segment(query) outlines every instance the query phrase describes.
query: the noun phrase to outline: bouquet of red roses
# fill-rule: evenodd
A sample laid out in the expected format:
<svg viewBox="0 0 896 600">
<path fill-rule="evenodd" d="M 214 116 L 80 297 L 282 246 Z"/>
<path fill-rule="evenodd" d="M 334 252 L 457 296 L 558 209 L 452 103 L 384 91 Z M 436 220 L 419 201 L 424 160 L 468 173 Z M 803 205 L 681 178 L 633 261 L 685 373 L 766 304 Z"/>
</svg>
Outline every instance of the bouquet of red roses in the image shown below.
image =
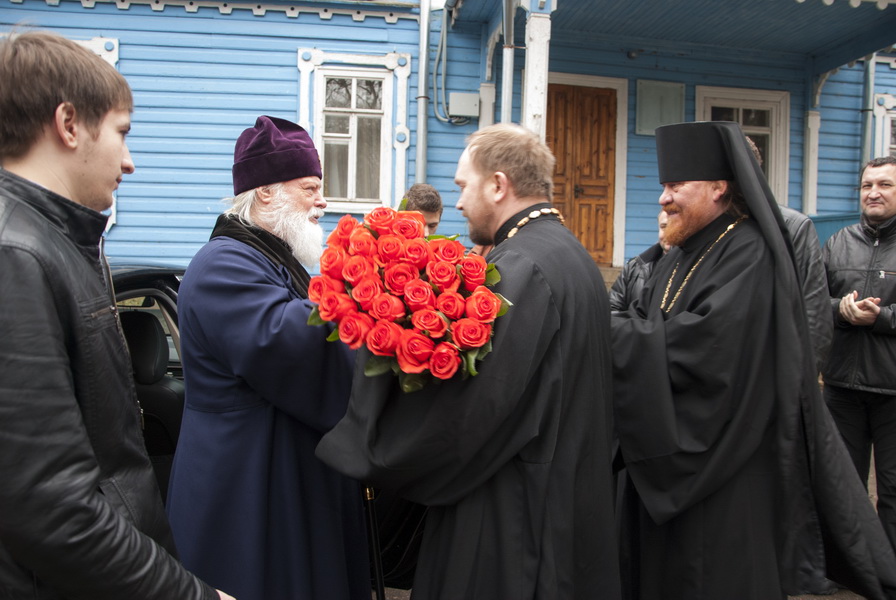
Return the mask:
<svg viewBox="0 0 896 600">
<path fill-rule="evenodd" d="M 308 298 L 317 304 L 308 320 L 312 326 L 334 321 L 338 326 L 327 339 L 331 341 L 340 340 L 355 350 L 365 345 L 372 355 L 365 366 L 365 375 L 372 376 L 391 371 L 398 375 L 402 391 L 409 392 L 419 390 L 433 377 L 444 380 L 451 378 L 460 370 L 463 377 L 477 375 L 476 362 L 490 353 L 494 320 L 506 312 L 511 303 L 488 288 L 501 280 L 498 271 L 481 256 L 466 253 L 465 247 L 455 239 L 443 236 L 424 236 L 424 221 L 421 213 L 380 207 L 365 215 L 362 222 L 349 215 L 343 216 L 329 237 L 320 262 L 321 275 L 311 278 Z"/>
</svg>

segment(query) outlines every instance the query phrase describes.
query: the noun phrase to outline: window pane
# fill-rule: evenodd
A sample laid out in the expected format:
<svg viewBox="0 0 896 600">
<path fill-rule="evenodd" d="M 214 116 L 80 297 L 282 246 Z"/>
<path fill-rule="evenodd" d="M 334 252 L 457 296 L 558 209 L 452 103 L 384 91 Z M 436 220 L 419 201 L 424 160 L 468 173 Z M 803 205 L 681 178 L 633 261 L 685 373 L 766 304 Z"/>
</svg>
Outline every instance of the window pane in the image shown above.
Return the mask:
<svg viewBox="0 0 896 600">
<path fill-rule="evenodd" d="M 764 174 L 768 177 L 768 167 L 767 163 L 768 151 L 770 143 L 770 136 L 766 134 L 760 134 L 751 133 L 748 136 L 755 144 L 759 152 L 761 163 L 761 167 Z"/>
<path fill-rule="evenodd" d="M 890 151 L 891 156 L 896 156 L 896 116 L 894 116 L 894 120 L 891 121 L 891 140 L 890 144 L 891 148 L 891 153 Z"/>
<path fill-rule="evenodd" d="M 349 132 L 349 125 L 350 121 L 348 115 L 335 115 L 329 114 L 325 116 L 325 133 L 348 134 Z"/>
<path fill-rule="evenodd" d="M 325 141 L 324 158 L 324 170 L 323 193 L 325 198 L 348 198 L 348 144 Z"/>
<path fill-rule="evenodd" d="M 737 114 L 737 109 L 732 107 L 713 106 L 711 109 L 711 120 L 716 121 L 738 121 Z"/>
<path fill-rule="evenodd" d="M 359 79 L 357 82 L 357 108 L 362 109 L 376 109 L 378 110 L 382 108 L 382 80 Z"/>
<path fill-rule="evenodd" d="M 748 109 L 743 109 L 743 120 L 742 125 L 746 126 L 763 127 L 768 127 L 770 119 L 770 110 Z"/>
<path fill-rule="evenodd" d="M 351 108 L 351 79 L 343 78 L 327 78 L 326 85 L 326 98 L 325 105 L 328 107 L 347 108 Z"/>
<path fill-rule="evenodd" d="M 359 117 L 358 122 L 357 151 L 357 169 L 356 194 L 358 198 L 368 198 L 375 199 L 379 197 L 380 155 L 380 142 L 381 118 Z"/>
</svg>

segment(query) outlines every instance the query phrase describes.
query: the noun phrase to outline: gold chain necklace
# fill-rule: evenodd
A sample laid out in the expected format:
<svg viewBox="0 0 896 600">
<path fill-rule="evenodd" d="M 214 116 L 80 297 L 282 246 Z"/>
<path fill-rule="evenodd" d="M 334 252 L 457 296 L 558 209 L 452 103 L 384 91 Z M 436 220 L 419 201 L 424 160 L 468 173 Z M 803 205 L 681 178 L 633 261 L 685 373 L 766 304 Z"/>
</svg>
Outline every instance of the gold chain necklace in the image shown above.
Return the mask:
<svg viewBox="0 0 896 600">
<path fill-rule="evenodd" d="M 677 262 L 667 283 L 661 304 L 661 308 L 666 314 L 670 311 L 681 294 L 684 288 L 697 268 L 702 262 L 706 256 L 724 236 L 740 223 L 749 217 L 744 214 L 728 226 L 700 257 L 696 263 L 691 267 L 672 299 L 667 307 L 666 303 L 671 286 L 681 261 Z"/>
<path fill-rule="evenodd" d="M 507 239 L 514 237 L 519 230 L 531 221 L 543 215 L 552 214 L 558 217 L 562 225 L 565 224 L 564 218 L 557 208 L 540 208 L 542 209 L 532 211 L 525 217 L 518 222 L 515 227 L 510 230 L 507 235 Z"/>
</svg>

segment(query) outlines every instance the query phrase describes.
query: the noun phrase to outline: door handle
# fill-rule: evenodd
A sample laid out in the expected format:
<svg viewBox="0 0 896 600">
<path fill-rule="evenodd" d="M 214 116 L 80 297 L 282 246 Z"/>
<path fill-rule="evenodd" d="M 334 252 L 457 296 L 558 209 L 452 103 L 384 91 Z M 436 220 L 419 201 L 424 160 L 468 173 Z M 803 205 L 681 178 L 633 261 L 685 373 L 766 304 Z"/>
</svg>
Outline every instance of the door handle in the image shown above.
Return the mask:
<svg viewBox="0 0 896 600">
<path fill-rule="evenodd" d="M 574 186 L 574 196 L 576 199 L 580 196 L 579 195 L 584 193 L 584 188 L 577 184 L 575 185 Z"/>
</svg>

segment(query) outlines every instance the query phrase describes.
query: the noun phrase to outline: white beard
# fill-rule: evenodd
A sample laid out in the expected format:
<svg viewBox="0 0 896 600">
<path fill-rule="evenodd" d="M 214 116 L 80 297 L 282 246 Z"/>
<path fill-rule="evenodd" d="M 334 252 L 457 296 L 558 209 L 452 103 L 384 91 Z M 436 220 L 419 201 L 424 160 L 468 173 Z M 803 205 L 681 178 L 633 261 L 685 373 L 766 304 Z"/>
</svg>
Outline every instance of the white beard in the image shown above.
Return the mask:
<svg viewBox="0 0 896 600">
<path fill-rule="evenodd" d="M 312 267 L 318 263 L 323 250 L 323 231 L 320 225 L 309 220 L 313 217 L 320 218 L 324 215 L 324 210 L 313 208 L 305 210 L 295 207 L 295 201 L 281 190 L 277 190 L 270 206 L 263 217 L 269 230 L 275 235 L 287 243 L 296 259 L 306 267 Z"/>
</svg>

